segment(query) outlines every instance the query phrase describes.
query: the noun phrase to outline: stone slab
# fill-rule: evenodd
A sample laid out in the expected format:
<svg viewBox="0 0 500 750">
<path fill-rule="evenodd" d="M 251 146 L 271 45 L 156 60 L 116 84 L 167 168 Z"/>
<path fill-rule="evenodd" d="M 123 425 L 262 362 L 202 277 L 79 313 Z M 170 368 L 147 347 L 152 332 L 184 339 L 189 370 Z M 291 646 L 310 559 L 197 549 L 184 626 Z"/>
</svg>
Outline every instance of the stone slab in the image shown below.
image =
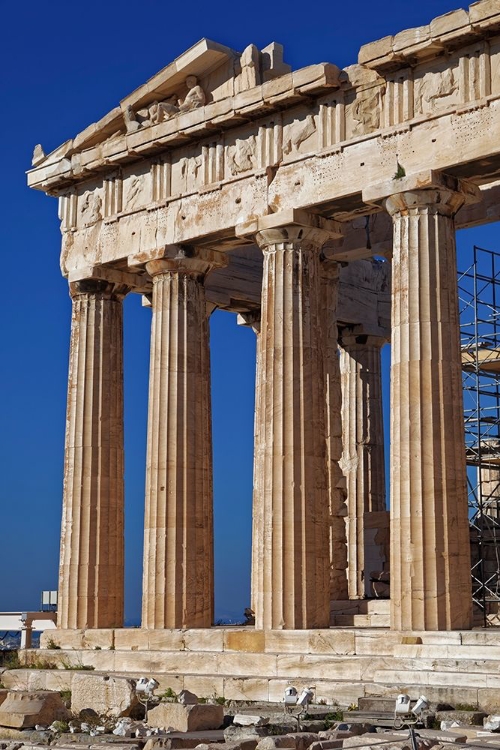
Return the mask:
<svg viewBox="0 0 500 750">
<path fill-rule="evenodd" d="M 224 719 L 224 711 L 222 705 L 201 704 L 185 706 L 177 703 L 162 703 L 156 707 L 151 709 L 148 713 L 148 722 L 150 726 L 174 730 L 183 732 L 196 731 L 202 731 L 212 729 L 218 729 L 222 726 Z"/>
<path fill-rule="evenodd" d="M 9 691 L 5 699 L 0 706 L 0 726 L 18 729 L 22 729 L 34 727 L 38 724 L 49 726 L 55 720 L 64 721 L 70 719 L 70 714 L 58 693 L 45 691 L 36 692 L 20 691 Z"/>
<path fill-rule="evenodd" d="M 93 710 L 100 716 L 108 716 L 115 717 L 130 716 L 139 703 L 135 690 L 135 681 L 129 678 L 105 675 L 98 675 L 77 673 L 73 680 L 71 688 L 72 693 L 71 700 L 72 712 L 77 715 L 87 709 Z"/>
</svg>

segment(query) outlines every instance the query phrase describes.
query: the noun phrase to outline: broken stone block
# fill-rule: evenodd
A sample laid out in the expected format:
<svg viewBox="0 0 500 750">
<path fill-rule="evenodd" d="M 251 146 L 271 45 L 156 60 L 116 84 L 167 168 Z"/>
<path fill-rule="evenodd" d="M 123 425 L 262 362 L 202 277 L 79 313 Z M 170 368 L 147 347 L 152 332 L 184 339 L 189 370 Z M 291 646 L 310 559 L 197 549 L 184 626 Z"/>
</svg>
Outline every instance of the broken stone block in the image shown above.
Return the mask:
<svg viewBox="0 0 500 750">
<path fill-rule="evenodd" d="M 219 743 L 202 743 L 196 746 L 195 750 L 222 750 L 245 750 L 255 750 L 257 744 L 256 740 L 247 739 L 232 743 L 225 743 L 222 745 Z"/>
<path fill-rule="evenodd" d="M 311 744 L 309 750 L 335 750 L 343 747 L 343 739 L 340 738 L 336 739 L 331 739 L 327 740 L 325 739 L 317 741 Z"/>
<path fill-rule="evenodd" d="M 296 741 L 294 736 L 290 735 L 279 735 L 277 736 L 269 736 L 260 740 L 257 746 L 257 750 L 274 750 L 278 748 L 296 748 Z"/>
<path fill-rule="evenodd" d="M 91 710 L 100 716 L 119 717 L 129 716 L 139 704 L 135 689 L 135 681 L 124 677 L 113 677 L 105 675 L 75 674 L 72 683 L 72 694 L 71 701 L 72 711 L 76 716 L 87 710 Z"/>
<path fill-rule="evenodd" d="M 239 726 L 263 726 L 269 724 L 269 717 L 265 717 L 257 715 L 243 714 L 235 714 L 233 720 L 233 724 Z"/>
<path fill-rule="evenodd" d="M 256 742 L 248 746 L 242 747 L 241 743 L 229 745 L 222 745 L 216 742 L 213 731 L 208 730 L 204 736 L 203 732 L 185 733 L 178 733 L 167 735 L 160 735 L 149 738 L 144 746 L 144 750 L 191 750 L 194 748 L 202 746 L 210 748 L 210 750 L 229 750 L 242 748 L 242 750 L 254 750 Z"/>
<path fill-rule="evenodd" d="M 148 724 L 153 727 L 165 728 L 183 732 L 194 731 L 200 731 L 220 728 L 224 721 L 224 713 L 223 706 L 216 704 L 207 704 L 185 705 L 177 703 L 161 703 L 156 707 L 151 709 L 148 713 Z"/>
<path fill-rule="evenodd" d="M 34 692 L 22 691 L 8 691 L 7 696 L 0 707 L 0 726 L 22 729 L 27 728 L 33 728 L 38 724 L 48 726 L 55 720 L 64 721 L 70 719 L 70 713 L 64 704 L 59 693 L 47 691 Z"/>
<path fill-rule="evenodd" d="M 296 750 L 306 750 L 311 747 L 314 743 L 318 741 L 318 734 L 313 732 L 297 732 L 288 734 L 288 736 L 293 738 L 295 742 L 295 746 Z"/>
<path fill-rule="evenodd" d="M 492 714 L 487 716 L 487 717 L 483 719 L 483 725 L 485 730 L 492 732 L 500 732 L 500 714 Z"/>
<path fill-rule="evenodd" d="M 224 738 L 226 743 L 234 743 L 241 742 L 245 740 L 255 740 L 257 743 L 262 738 L 267 736 L 269 732 L 269 725 L 261 726 L 257 726 L 253 725 L 249 726 L 238 726 L 233 724 L 224 729 Z"/>
<path fill-rule="evenodd" d="M 198 704 L 199 700 L 197 696 L 193 693 L 188 690 L 184 689 L 179 694 L 177 699 L 179 704 L 186 705 L 194 705 Z"/>
</svg>

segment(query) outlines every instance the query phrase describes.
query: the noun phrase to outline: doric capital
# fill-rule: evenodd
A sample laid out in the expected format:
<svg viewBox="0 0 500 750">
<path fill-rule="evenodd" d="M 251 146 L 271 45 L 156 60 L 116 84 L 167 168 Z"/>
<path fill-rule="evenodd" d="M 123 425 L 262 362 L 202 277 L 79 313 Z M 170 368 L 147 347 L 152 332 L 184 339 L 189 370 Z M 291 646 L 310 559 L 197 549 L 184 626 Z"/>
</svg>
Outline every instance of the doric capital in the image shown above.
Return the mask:
<svg viewBox="0 0 500 750">
<path fill-rule="evenodd" d="M 467 203 L 475 203 L 481 200 L 480 190 L 475 184 L 435 170 L 427 170 L 419 173 L 390 180 L 366 188 L 363 192 L 363 200 L 367 203 L 375 205 L 382 205 L 391 216 L 395 216 L 405 214 L 414 209 L 431 209 L 444 216 L 454 216 L 461 206 Z"/>
<path fill-rule="evenodd" d="M 197 277 L 203 277 L 212 270 L 226 266 L 228 261 L 224 253 L 218 251 L 182 245 L 169 245 L 157 249 L 145 262 L 146 271 L 153 277 L 163 273 L 172 272 L 187 274 Z"/>
<path fill-rule="evenodd" d="M 97 296 L 104 299 L 113 299 L 121 301 L 131 289 L 128 286 L 103 279 L 88 278 L 75 281 L 70 281 L 69 286 L 69 292 L 72 299 L 85 296 Z"/>
<path fill-rule="evenodd" d="M 361 332 L 347 328 L 343 328 L 340 332 L 340 344 L 343 349 L 359 349 L 362 347 L 368 349 L 380 349 L 387 343 L 387 339 L 383 336 L 375 336 L 371 334 Z"/>
<path fill-rule="evenodd" d="M 236 236 L 253 238 L 262 250 L 278 244 L 290 244 L 298 246 L 313 246 L 319 248 L 329 240 L 339 238 L 342 234 L 342 227 L 340 223 L 303 210 L 292 209 L 270 214 L 237 226 L 236 231 Z"/>
<path fill-rule="evenodd" d="M 256 334 L 260 333 L 261 327 L 261 309 L 246 312 L 238 313 L 237 318 L 237 325 L 244 327 L 250 327 Z"/>
</svg>

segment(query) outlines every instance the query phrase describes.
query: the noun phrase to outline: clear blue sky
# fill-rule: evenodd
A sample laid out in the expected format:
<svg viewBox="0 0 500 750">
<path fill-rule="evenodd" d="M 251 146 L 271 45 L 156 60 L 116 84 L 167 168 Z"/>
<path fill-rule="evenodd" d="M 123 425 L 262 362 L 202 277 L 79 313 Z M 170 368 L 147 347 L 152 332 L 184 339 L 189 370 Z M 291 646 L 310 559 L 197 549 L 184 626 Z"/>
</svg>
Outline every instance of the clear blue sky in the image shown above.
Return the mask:
<svg viewBox="0 0 500 750">
<path fill-rule="evenodd" d="M 275 40 L 285 45 L 285 58 L 295 69 L 326 60 L 342 67 L 356 62 L 359 45 L 412 26 L 428 23 L 435 16 L 462 6 L 457 0 L 421 0 L 417 3 L 394 0 L 322 1 L 229 2 L 224 0 L 215 3 L 106 0 L 78 3 L 56 0 L 44 3 L 30 1 L 2 4 L 1 81 L 2 176 L 0 181 L 2 221 L 1 366 L 2 429 L 1 434 L 0 611 L 38 607 L 40 590 L 57 587 L 57 577 L 70 308 L 66 284 L 59 272 L 60 239 L 56 200 L 27 189 L 24 172 L 30 167 L 33 146 L 40 141 L 46 153 L 108 112 L 118 101 L 202 37 L 207 37 L 241 51 L 252 41 L 260 48 Z M 251 330 L 237 328 L 234 315 L 215 313 L 212 324 L 216 548 L 216 616 L 239 615 L 249 603 L 249 586 L 255 345 Z M 125 303 L 126 428 L 126 523 L 127 564 L 126 615 L 130 622 L 139 618 L 150 311 L 142 308 L 138 297 L 131 296 Z M 474 240 L 497 249 L 496 227 L 461 236 L 465 248 Z"/>
</svg>

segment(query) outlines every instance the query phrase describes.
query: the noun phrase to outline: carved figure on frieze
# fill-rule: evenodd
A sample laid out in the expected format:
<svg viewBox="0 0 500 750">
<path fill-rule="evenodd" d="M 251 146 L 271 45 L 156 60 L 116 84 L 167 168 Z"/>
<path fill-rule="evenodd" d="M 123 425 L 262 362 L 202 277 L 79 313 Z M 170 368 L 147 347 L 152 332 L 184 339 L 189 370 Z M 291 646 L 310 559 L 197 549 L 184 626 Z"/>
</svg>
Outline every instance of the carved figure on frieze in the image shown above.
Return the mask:
<svg viewBox="0 0 500 750">
<path fill-rule="evenodd" d="M 188 89 L 188 92 L 182 103 L 179 104 L 179 112 L 185 112 L 204 106 L 206 99 L 205 93 L 202 88 L 198 83 L 196 76 L 188 76 L 185 82 Z"/>
<path fill-rule="evenodd" d="M 83 201 L 80 210 L 83 222 L 87 225 L 95 223 L 103 218 L 101 213 L 102 205 L 102 200 L 98 193 L 87 191 L 84 195 Z"/>
<path fill-rule="evenodd" d="M 135 112 L 131 105 L 127 106 L 123 113 L 124 120 L 127 134 L 137 131 L 141 127 L 149 127 L 160 123 L 182 113 L 190 111 L 203 106 L 206 101 L 206 96 L 203 89 L 199 84 L 196 76 L 188 76 L 184 82 L 188 90 L 183 100 L 179 98 L 175 94 L 163 101 L 155 101 L 148 108 L 144 108 Z"/>
<path fill-rule="evenodd" d="M 284 145 L 283 150 L 286 155 L 293 151 L 297 151 L 302 143 L 312 136 L 316 131 L 316 123 L 315 118 L 312 114 L 308 114 L 305 121 L 297 120 L 293 122 L 289 129 L 289 136 Z"/>
<path fill-rule="evenodd" d="M 203 161 L 201 156 L 199 155 L 193 158 L 183 158 L 181 161 L 181 175 L 184 185 L 184 192 L 188 192 L 193 189 L 194 189 L 198 181 L 199 172 L 202 166 Z"/>
<path fill-rule="evenodd" d="M 383 91 L 378 87 L 361 92 L 357 95 L 353 105 L 352 116 L 355 122 L 352 134 L 353 136 L 366 134 L 372 132 L 380 127 L 381 109 L 381 103 L 380 99 Z"/>
<path fill-rule="evenodd" d="M 447 68 L 442 72 L 422 78 L 420 82 L 416 87 L 415 98 L 415 112 L 423 114 L 434 111 L 439 108 L 444 99 L 452 95 L 458 91 L 458 83 L 456 79 L 452 68 Z"/>
<path fill-rule="evenodd" d="M 139 177 L 134 176 L 127 191 L 126 197 L 125 208 L 128 210 L 132 209 L 136 206 L 138 198 L 140 193 L 141 185 L 141 181 Z"/>
<path fill-rule="evenodd" d="M 236 139 L 234 146 L 228 147 L 228 162 L 230 171 L 233 175 L 253 169 L 255 165 L 255 160 L 256 138 L 252 135 L 246 139 Z"/>
</svg>

